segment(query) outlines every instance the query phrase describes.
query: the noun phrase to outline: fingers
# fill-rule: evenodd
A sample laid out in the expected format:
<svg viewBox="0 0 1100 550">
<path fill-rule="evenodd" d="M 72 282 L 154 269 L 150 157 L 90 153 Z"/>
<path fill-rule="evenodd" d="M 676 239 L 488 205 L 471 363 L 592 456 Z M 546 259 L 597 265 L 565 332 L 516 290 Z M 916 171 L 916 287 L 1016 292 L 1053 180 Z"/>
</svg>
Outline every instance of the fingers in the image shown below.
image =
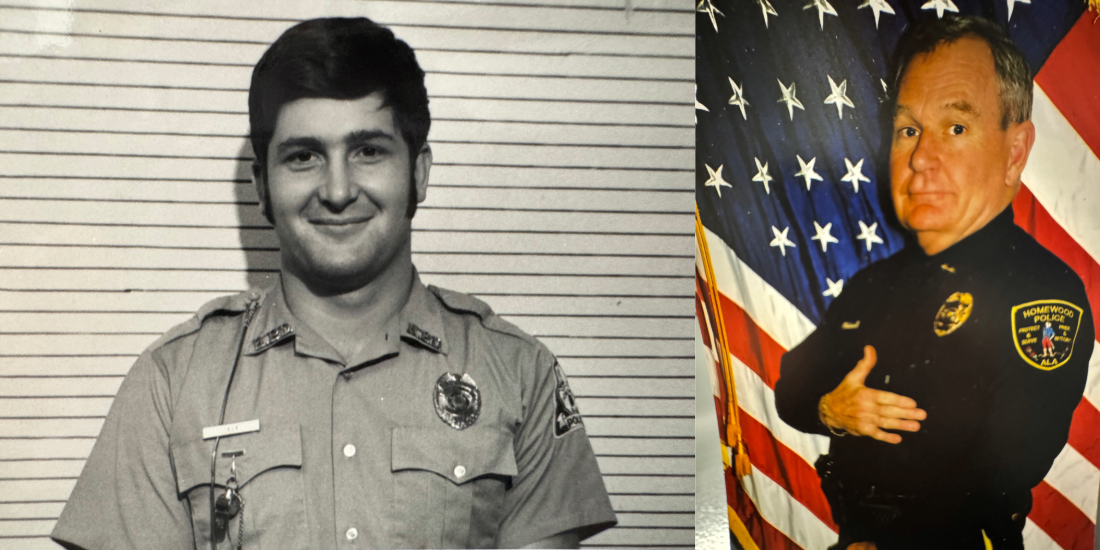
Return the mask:
<svg viewBox="0 0 1100 550">
<path fill-rule="evenodd" d="M 877 355 L 873 346 L 868 345 L 864 347 L 864 356 L 848 374 L 846 377 L 851 382 L 862 386 L 871 370 L 877 362 Z"/>
<path fill-rule="evenodd" d="M 919 431 L 920 427 L 920 423 L 913 420 L 903 420 L 895 418 L 880 417 L 875 424 L 883 429 L 896 430 L 915 432 Z"/>
<path fill-rule="evenodd" d="M 866 432 L 865 434 L 877 440 L 892 444 L 897 444 L 902 441 L 902 437 L 897 434 L 886 432 L 871 424 L 871 429 Z"/>
<path fill-rule="evenodd" d="M 921 421 L 927 419 L 927 413 L 922 409 L 911 407 L 903 407 L 888 405 L 878 407 L 877 414 L 888 418 Z"/>
</svg>

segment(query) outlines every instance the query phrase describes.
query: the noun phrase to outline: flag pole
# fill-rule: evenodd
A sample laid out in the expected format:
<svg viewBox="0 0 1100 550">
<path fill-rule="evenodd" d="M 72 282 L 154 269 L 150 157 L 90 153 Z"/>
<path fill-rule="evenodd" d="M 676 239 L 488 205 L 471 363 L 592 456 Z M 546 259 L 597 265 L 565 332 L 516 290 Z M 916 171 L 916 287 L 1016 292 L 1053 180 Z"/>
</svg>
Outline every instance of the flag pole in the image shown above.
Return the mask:
<svg viewBox="0 0 1100 550">
<path fill-rule="evenodd" d="M 719 302 L 719 294 L 703 226 L 700 220 L 697 203 L 695 209 L 695 229 L 697 246 L 704 268 L 717 335 L 711 339 L 716 349 L 726 388 L 728 408 L 724 424 L 726 429 L 726 440 L 728 445 L 734 452 L 734 471 L 739 478 L 751 474 L 751 464 L 745 449 L 739 422 L 735 380 L 728 358 L 729 348 L 722 311 Z"/>
</svg>

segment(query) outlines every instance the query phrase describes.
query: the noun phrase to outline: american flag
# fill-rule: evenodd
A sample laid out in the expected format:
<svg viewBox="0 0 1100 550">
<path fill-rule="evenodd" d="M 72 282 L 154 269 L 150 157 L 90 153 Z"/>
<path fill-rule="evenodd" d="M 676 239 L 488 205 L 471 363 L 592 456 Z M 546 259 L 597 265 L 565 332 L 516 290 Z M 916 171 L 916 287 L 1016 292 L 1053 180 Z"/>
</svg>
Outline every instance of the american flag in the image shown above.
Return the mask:
<svg viewBox="0 0 1100 550">
<path fill-rule="evenodd" d="M 916 21 L 952 13 L 983 15 L 1003 25 L 1028 58 L 1036 82 L 1033 115 L 1037 136 L 1014 207 L 1016 223 L 1076 270 L 1085 283 L 1094 314 L 1100 315 L 1100 88 L 1100 24 L 1079 0 L 700 0 L 697 6 L 696 137 L 696 200 L 719 294 L 712 301 L 703 264 L 697 259 L 697 311 L 703 343 L 707 346 L 719 420 L 727 407 L 724 379 L 716 358 L 714 305 L 722 310 L 741 433 L 753 473 L 738 478 L 727 464 L 726 479 L 732 532 L 744 547 L 820 549 L 836 541 L 836 529 L 812 464 L 829 446 L 826 438 L 800 433 L 778 419 L 772 391 L 779 374 L 779 357 L 811 333 L 829 305 L 856 271 L 901 249 L 904 236 L 891 211 L 888 169 L 889 134 L 884 125 L 888 60 L 903 30 Z M 1026 548 L 1092 549 L 1100 478 L 1100 350 L 1093 353 L 1086 391 L 1075 413 L 1069 440 L 1044 481 L 1033 490 L 1034 504 L 1024 532 Z"/>
</svg>

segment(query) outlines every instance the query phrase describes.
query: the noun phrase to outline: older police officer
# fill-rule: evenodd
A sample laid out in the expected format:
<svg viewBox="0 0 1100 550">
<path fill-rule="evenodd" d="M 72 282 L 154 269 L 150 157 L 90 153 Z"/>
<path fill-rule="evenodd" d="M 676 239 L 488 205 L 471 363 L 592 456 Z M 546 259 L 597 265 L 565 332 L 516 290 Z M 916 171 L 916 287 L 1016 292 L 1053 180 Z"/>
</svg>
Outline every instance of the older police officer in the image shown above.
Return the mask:
<svg viewBox="0 0 1100 550">
<path fill-rule="evenodd" d="M 890 164 L 892 198 L 900 222 L 915 237 L 902 252 L 857 272 L 814 333 L 783 357 L 775 400 L 782 419 L 802 431 L 832 436 L 830 450 L 816 465 L 841 535 L 836 548 L 983 548 L 987 537 L 995 548 L 1022 548 L 1021 530 L 1031 506 L 1031 494 L 1067 441 L 1072 414 L 1081 398 L 1094 339 L 1093 318 L 1081 280 L 1067 266 L 1014 224 L 1011 205 L 1036 134 L 1030 119 L 1032 85 L 1026 60 L 996 24 L 974 16 L 922 22 L 903 36 L 897 53 L 896 96 Z"/>
<path fill-rule="evenodd" d="M 274 287 L 222 298 L 203 306 L 193 319 L 172 329 L 140 356 L 118 393 L 99 438 L 52 535 L 62 545 L 87 549 L 408 547 L 575 547 L 579 540 L 614 525 L 615 517 L 564 373 L 547 348 L 469 296 L 421 284 L 410 257 L 411 218 L 426 193 L 432 154 L 426 142 L 430 121 L 424 76 L 411 49 L 385 28 L 363 18 L 312 20 L 292 27 L 271 46 L 255 68 L 249 98 L 255 181 L 265 216 L 273 223 L 281 246 L 281 279 Z"/>
</svg>

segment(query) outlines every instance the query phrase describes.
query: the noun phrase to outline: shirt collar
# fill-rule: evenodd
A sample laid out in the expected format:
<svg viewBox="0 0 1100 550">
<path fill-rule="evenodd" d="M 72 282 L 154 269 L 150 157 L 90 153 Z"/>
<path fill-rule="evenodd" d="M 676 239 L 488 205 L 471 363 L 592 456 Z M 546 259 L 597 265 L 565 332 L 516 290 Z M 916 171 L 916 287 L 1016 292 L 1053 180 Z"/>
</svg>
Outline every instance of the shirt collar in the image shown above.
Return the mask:
<svg viewBox="0 0 1100 550">
<path fill-rule="evenodd" d="M 999 244 L 1010 232 L 1015 225 L 1013 208 L 1010 203 L 1004 210 L 976 232 L 969 235 L 945 250 L 935 255 L 929 256 L 917 245 L 914 238 L 914 255 L 918 261 L 952 265 L 956 263 L 965 264 L 973 264 L 975 260 L 981 260 L 992 254 L 999 254 Z"/>
<path fill-rule="evenodd" d="M 322 337 L 310 327 L 293 315 L 286 303 L 281 278 L 261 295 L 261 305 L 248 330 L 244 347 L 244 355 L 257 355 L 292 340 L 296 354 L 312 356 L 342 365 L 345 359 Z M 422 283 L 414 267 L 409 298 L 398 314 L 386 326 L 384 333 L 375 337 L 378 342 L 372 355 L 378 357 L 399 352 L 398 340 L 435 352 L 446 354 L 448 350 L 440 305 Z"/>
</svg>

